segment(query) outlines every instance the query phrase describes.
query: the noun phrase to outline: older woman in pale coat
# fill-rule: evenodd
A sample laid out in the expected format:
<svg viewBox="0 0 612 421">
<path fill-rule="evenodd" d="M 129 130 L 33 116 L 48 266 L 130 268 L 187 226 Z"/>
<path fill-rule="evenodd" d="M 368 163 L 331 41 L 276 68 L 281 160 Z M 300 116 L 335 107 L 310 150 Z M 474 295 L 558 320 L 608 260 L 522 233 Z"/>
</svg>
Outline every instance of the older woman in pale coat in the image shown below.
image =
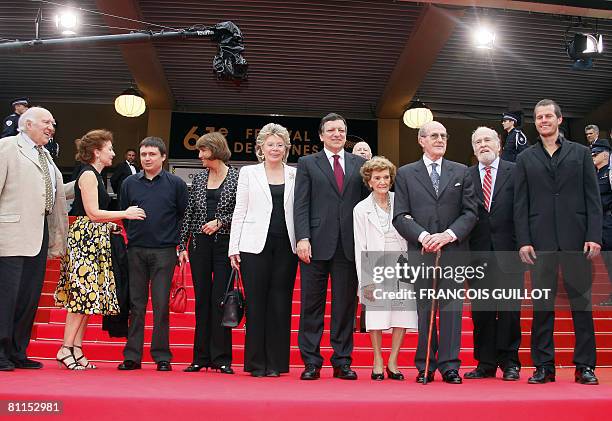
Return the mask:
<svg viewBox="0 0 612 421">
<path fill-rule="evenodd" d="M 374 157 L 363 165 L 360 171 L 365 184 L 372 190 L 371 194 L 354 208 L 354 223 L 355 255 L 361 303 L 366 305 L 366 328 L 370 333 L 374 356 L 374 362 L 371 376 L 372 380 L 384 380 L 383 370 L 384 364 L 381 348 L 383 330 L 392 329 L 392 348 L 386 368 L 387 377 L 394 380 L 403 380 L 404 376 L 398 369 L 397 359 L 406 329 L 416 329 L 417 324 L 416 308 L 413 301 L 407 298 L 400 300 L 392 300 L 383 298 L 382 292 L 391 289 L 397 292 L 400 285 L 403 290 L 410 289 L 409 284 L 398 283 L 396 279 L 387 279 L 383 282 L 378 282 L 373 275 L 373 266 L 386 267 L 395 267 L 402 252 L 407 251 L 407 243 L 395 229 L 392 224 L 393 206 L 393 193 L 389 191 L 395 178 L 396 168 L 390 161 L 383 157 Z"/>
</svg>

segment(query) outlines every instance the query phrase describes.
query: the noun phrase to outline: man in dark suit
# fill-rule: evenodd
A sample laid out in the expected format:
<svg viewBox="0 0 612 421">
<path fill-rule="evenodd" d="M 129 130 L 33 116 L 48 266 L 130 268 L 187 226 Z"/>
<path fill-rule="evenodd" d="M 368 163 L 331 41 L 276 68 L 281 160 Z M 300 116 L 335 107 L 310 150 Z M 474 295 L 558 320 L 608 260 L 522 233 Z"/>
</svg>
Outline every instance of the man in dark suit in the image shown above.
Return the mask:
<svg viewBox="0 0 612 421">
<path fill-rule="evenodd" d="M 428 266 L 433 266 L 433 255 L 439 250 L 454 252 L 468 251 L 468 236 L 476 222 L 476 203 L 472 180 L 465 165 L 443 159 L 447 144 L 447 131 L 441 123 L 434 121 L 420 127 L 417 139 L 424 152 L 423 159 L 402 167 L 397 171 L 393 224 L 399 233 L 408 241 L 409 249 L 424 251 L 423 261 Z M 425 374 L 425 364 L 431 302 L 427 297 L 420 298 L 420 290 L 432 288 L 432 279 L 417 278 L 414 286 L 417 296 L 418 330 L 418 342 L 415 361 L 418 371 L 417 382 L 423 382 L 426 374 L 428 382 L 433 380 L 435 370 L 439 369 L 445 382 L 459 385 L 462 381 L 458 373 L 460 362 L 459 356 L 461 336 L 462 302 L 454 298 L 440 299 L 440 330 L 439 341 L 435 324 L 433 328 L 430 371 Z M 450 291 L 464 287 L 451 279 L 439 279 L 438 290 Z M 452 264 L 442 253 L 441 263 Z"/>
<path fill-rule="evenodd" d="M 334 368 L 333 377 L 349 380 L 357 380 L 357 374 L 350 368 L 353 345 L 353 324 L 356 310 L 357 278 L 354 260 L 353 209 L 368 194 L 358 170 L 366 160 L 343 150 L 346 141 L 347 127 L 345 119 L 340 115 L 332 113 L 322 119 L 319 128 L 319 135 L 324 147 L 322 152 L 299 158 L 296 177 L 294 205 L 294 221 L 301 275 L 301 309 L 298 342 L 305 368 L 301 376 L 302 381 L 318 379 L 323 360 L 320 351 L 320 343 L 323 330 L 327 285 L 330 274 L 332 292 L 331 343 L 334 350 L 331 361 Z"/>
<path fill-rule="evenodd" d="M 521 340 L 520 313 L 521 300 L 507 299 L 491 296 L 494 290 L 504 289 L 509 290 L 523 288 L 524 268 L 518 257 L 513 218 L 514 188 L 514 176 L 515 164 L 499 158 L 501 143 L 497 132 L 487 127 L 478 127 L 472 135 L 472 146 L 479 163 L 469 168 L 478 201 L 478 221 L 470 236 L 469 242 L 474 264 L 486 266 L 485 278 L 470 281 L 470 288 L 486 290 L 489 294 L 489 298 L 472 300 L 472 318 L 474 326 L 474 357 L 479 362 L 475 369 L 464 374 L 464 379 L 480 379 L 495 376 L 498 366 L 503 370 L 503 379 L 509 381 L 518 380 L 521 365 L 518 353 Z"/>
<path fill-rule="evenodd" d="M 589 148 L 566 139 L 558 132 L 562 119 L 561 109 L 554 101 L 545 99 L 539 102 L 534 109 L 535 126 L 540 136 L 537 142 L 518 156 L 516 167 L 514 216 L 520 257 L 523 262 L 532 265 L 531 278 L 533 289 L 550 289 L 550 299 L 533 300 L 534 310 L 531 338 L 531 353 L 536 370 L 528 382 L 534 384 L 555 381 L 555 359 L 553 339 L 554 321 L 554 299 L 556 295 L 559 264 L 562 270 L 564 285 L 570 302 L 576 340 L 573 361 L 576 366 L 575 381 L 584 384 L 599 384 L 594 372 L 596 356 L 594 329 L 591 307 L 592 272 L 590 260 L 600 253 L 602 238 L 602 211 L 596 175 Z"/>
<path fill-rule="evenodd" d="M 121 186 L 124 180 L 129 176 L 137 173 L 139 170 L 138 166 L 136 162 L 136 151 L 133 149 L 127 149 L 125 156 L 125 161 L 117 165 L 110 180 L 113 190 L 118 196 L 118 200 L 120 200 L 119 196 L 121 190 Z"/>
</svg>

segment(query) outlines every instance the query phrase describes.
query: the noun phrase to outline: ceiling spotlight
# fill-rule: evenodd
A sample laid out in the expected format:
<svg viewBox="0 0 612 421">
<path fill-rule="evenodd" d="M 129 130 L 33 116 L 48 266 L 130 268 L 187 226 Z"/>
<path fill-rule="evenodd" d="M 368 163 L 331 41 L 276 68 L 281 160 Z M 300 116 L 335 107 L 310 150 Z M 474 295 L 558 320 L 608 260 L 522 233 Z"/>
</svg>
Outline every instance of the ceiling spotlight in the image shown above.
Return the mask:
<svg viewBox="0 0 612 421">
<path fill-rule="evenodd" d="M 425 124 L 429 122 L 433 121 L 433 115 L 430 109 L 424 104 L 418 100 L 412 102 L 408 108 L 404 112 L 403 117 L 403 121 L 405 125 L 411 128 L 417 129 L 421 127 Z"/>
<path fill-rule="evenodd" d="M 473 34 L 474 44 L 477 49 L 492 50 L 494 47 L 496 37 L 496 33 L 492 30 L 484 26 L 480 26 Z"/>
<path fill-rule="evenodd" d="M 602 55 L 603 51 L 603 37 L 599 34 L 579 33 L 575 33 L 573 40 L 566 43 L 566 48 L 568 56 L 574 61 L 572 68 L 576 70 L 585 70 L 593 68 L 593 58 Z"/>
<path fill-rule="evenodd" d="M 146 105 L 143 94 L 137 89 L 132 86 L 124 91 L 115 99 L 115 110 L 121 115 L 127 117 L 137 117 L 143 114 L 146 109 Z"/>
<path fill-rule="evenodd" d="M 78 26 L 78 18 L 77 14 L 70 10 L 66 10 L 57 14 L 55 18 L 56 27 L 61 34 L 67 36 L 76 35 L 76 30 Z"/>
</svg>

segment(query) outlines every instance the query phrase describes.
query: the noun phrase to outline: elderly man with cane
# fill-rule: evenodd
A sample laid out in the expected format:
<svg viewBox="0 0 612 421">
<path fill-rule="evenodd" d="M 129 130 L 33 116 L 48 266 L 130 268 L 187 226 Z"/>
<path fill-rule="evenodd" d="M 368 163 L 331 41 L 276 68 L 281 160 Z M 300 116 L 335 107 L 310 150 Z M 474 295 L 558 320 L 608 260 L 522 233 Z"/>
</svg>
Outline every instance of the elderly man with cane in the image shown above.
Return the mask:
<svg viewBox="0 0 612 421">
<path fill-rule="evenodd" d="M 465 165 L 444 159 L 448 137 L 445 127 L 441 123 L 434 121 L 419 128 L 418 141 L 424 152 L 422 159 L 399 168 L 397 175 L 393 224 L 397 230 L 408 242 L 409 250 L 422 250 L 424 263 L 429 266 L 440 263 L 432 257 L 441 250 L 459 252 L 468 251 L 468 235 L 476 223 L 477 215 L 476 200 L 472 181 Z M 436 310 L 433 302 L 426 297 L 421 298 L 421 290 L 432 288 L 432 280 L 422 277 L 415 280 L 419 332 L 415 363 L 419 372 L 416 381 L 423 384 L 433 380 L 436 368 L 441 372 L 444 383 L 462 384 L 458 371 L 460 364 L 459 356 L 461 336 L 462 302 L 454 299 L 440 299 L 440 332 L 439 339 L 432 311 Z M 462 287 L 452 279 L 438 279 L 437 288 L 451 290 Z M 442 258 L 442 264 L 450 262 Z"/>
</svg>

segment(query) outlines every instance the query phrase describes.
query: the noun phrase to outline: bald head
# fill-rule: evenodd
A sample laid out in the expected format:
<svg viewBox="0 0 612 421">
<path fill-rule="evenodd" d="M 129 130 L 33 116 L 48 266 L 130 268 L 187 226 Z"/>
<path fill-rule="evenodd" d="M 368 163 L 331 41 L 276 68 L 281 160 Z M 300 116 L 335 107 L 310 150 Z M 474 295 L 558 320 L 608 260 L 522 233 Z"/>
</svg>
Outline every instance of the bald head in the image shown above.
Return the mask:
<svg viewBox="0 0 612 421">
<path fill-rule="evenodd" d="M 18 124 L 19 130 L 24 133 L 38 145 L 44 145 L 48 143 L 50 138 L 52 138 L 55 132 L 55 121 L 51 113 L 47 110 L 41 107 L 31 107 L 20 116 Z"/>
<path fill-rule="evenodd" d="M 431 160 L 435 161 L 442 157 L 445 153 L 447 144 L 448 136 L 445 127 L 440 123 L 436 121 L 428 122 L 420 128 L 418 134 L 418 140 L 419 144 L 423 149 L 424 154 Z"/>
<path fill-rule="evenodd" d="M 372 158 L 372 152 L 370 147 L 366 142 L 362 141 L 361 142 L 357 142 L 354 146 L 351 153 L 361 156 L 367 160 L 368 160 Z"/>
</svg>

